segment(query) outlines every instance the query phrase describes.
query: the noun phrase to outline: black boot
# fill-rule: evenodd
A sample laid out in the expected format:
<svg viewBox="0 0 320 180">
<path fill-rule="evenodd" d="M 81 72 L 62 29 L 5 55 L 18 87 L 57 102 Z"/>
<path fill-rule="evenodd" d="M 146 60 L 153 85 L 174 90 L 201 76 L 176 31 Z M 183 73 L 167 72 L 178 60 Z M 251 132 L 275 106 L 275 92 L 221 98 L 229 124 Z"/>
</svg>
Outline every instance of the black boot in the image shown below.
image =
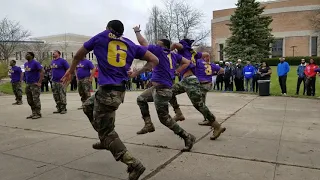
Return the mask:
<svg viewBox="0 0 320 180">
<path fill-rule="evenodd" d="M 196 137 L 195 136 L 191 134 L 186 132 L 187 131 L 182 131 L 182 132 L 178 134 L 181 138 L 183 138 L 185 142 L 185 147 L 180 151 L 185 152 L 189 152 L 192 148 L 195 143 L 196 139 Z"/>
</svg>

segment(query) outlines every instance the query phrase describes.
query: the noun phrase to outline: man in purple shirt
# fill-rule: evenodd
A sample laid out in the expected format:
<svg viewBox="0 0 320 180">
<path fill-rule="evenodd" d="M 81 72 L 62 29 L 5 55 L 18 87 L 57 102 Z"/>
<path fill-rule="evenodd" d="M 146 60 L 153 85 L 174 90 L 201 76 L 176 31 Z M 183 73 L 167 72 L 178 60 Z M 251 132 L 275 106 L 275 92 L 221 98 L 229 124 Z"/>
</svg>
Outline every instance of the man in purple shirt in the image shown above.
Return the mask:
<svg viewBox="0 0 320 180">
<path fill-rule="evenodd" d="M 31 115 L 26 118 L 28 119 L 38 119 L 42 117 L 41 112 L 41 104 L 40 100 L 41 86 L 44 75 L 43 67 L 41 65 L 38 61 L 34 60 L 34 53 L 32 52 L 27 52 L 25 57 L 27 61 L 24 65 L 26 81 L 26 87 L 25 92 L 27 97 L 27 101 L 30 106 L 32 111 Z"/>
<path fill-rule="evenodd" d="M 181 94 L 186 92 L 191 101 L 193 105 L 210 123 L 214 130 L 213 135 L 210 139 L 215 140 L 227 129 L 222 127 L 217 121 L 215 117 L 210 111 L 203 101 L 200 82 L 194 74 L 195 67 L 196 61 L 202 57 L 202 53 L 199 53 L 192 49 L 192 45 L 193 41 L 189 39 L 184 39 L 177 43 L 173 44 L 170 50 L 178 50 L 178 53 L 187 59 L 191 61 L 188 69 L 182 72 L 183 79 L 178 83 L 173 86 L 173 96 L 170 102 L 171 106 L 173 107 L 176 114 L 173 120 L 180 121 L 186 120 L 182 113 L 179 107 L 176 96 L 177 95 Z"/>
<path fill-rule="evenodd" d="M 86 59 L 82 59 L 77 66 L 76 70 L 76 74 L 78 82 L 78 91 L 81 98 L 81 100 L 82 104 L 91 96 L 91 92 L 90 92 L 92 85 L 92 81 L 96 70 L 93 64 L 90 60 Z M 83 109 L 82 105 L 81 107 L 77 109 Z"/>
<path fill-rule="evenodd" d="M 172 84 L 173 86 L 172 77 L 175 72 L 176 64 L 182 64 L 176 71 L 180 72 L 186 68 L 187 68 L 190 63 L 190 61 L 184 58 L 180 55 L 175 53 L 170 52 L 170 41 L 166 39 L 159 40 L 157 45 L 148 45 L 148 43 L 140 33 L 140 25 L 134 28 L 139 43 L 143 46 L 148 48 L 148 50 L 158 57 L 159 63 L 153 70 L 151 81 L 153 86 L 144 91 L 137 99 L 137 103 L 140 108 L 142 116 L 145 122 L 145 126 L 141 130 L 136 133 L 139 134 L 144 134 L 155 131 L 154 125 L 151 121 L 151 119 L 149 111 L 148 102 L 154 102 L 159 119 L 161 123 L 170 129 L 176 134 L 182 138 L 185 142 L 185 146 L 181 151 L 190 151 L 194 144 L 196 139 L 193 135 L 188 133 L 182 128 L 173 120 L 169 114 L 168 106 L 169 102 L 172 97 Z"/>
<path fill-rule="evenodd" d="M 12 87 L 15 97 L 16 102 L 11 105 L 21 105 L 23 104 L 22 99 L 22 90 L 21 83 L 23 79 L 23 73 L 20 67 L 16 66 L 16 62 L 15 60 L 11 60 L 10 63 L 11 69 L 9 70 L 11 81 Z"/>
<path fill-rule="evenodd" d="M 134 59 L 142 59 L 147 61 L 144 67 L 137 72 L 140 74 L 151 69 L 159 63 L 158 58 L 145 48 L 135 44 L 130 40 L 122 36 L 124 31 L 124 27 L 121 21 L 117 20 L 113 20 L 108 23 L 106 30 L 95 36 L 85 43 L 76 54 L 70 68 L 66 73 L 62 80 L 66 86 L 71 81 L 71 77 L 80 61 L 86 56 L 86 54 L 93 50 L 98 62 L 99 74 L 98 79 L 100 87 L 97 92 L 86 101 L 83 106 L 83 110 L 89 119 L 92 125 L 99 135 L 100 142 L 93 145 L 93 149 L 105 149 L 110 150 L 116 160 L 124 163 L 128 166 L 129 180 L 137 180 L 145 170 L 145 168 L 140 161 L 135 158 L 130 154 L 114 129 L 115 113 L 122 102 L 123 104 L 125 93 L 125 83 L 128 78 L 128 71 L 131 66 Z"/>
<path fill-rule="evenodd" d="M 53 112 L 54 114 L 58 114 L 58 113 L 62 114 L 66 114 L 67 109 L 66 108 L 67 103 L 66 96 L 66 89 L 61 82 L 61 79 L 67 70 L 68 70 L 69 66 L 68 62 L 65 59 L 61 58 L 60 57 L 61 53 L 59 52 L 61 51 L 55 50 L 53 54 L 53 58 L 54 58 L 51 63 L 52 75 L 52 90 L 54 99 L 56 103 L 56 105 L 57 111 Z"/>
<path fill-rule="evenodd" d="M 223 73 L 224 69 L 219 66 L 215 64 L 210 62 L 210 57 L 209 53 L 203 53 L 202 57 L 204 58 L 196 60 L 195 74 L 199 81 L 202 88 L 201 87 L 203 101 L 204 103 L 206 102 L 206 98 L 207 92 L 209 92 L 212 88 L 212 81 L 213 73 L 215 72 L 219 73 Z M 197 124 L 202 125 L 211 126 L 212 123 L 204 117 L 204 121 Z"/>
</svg>

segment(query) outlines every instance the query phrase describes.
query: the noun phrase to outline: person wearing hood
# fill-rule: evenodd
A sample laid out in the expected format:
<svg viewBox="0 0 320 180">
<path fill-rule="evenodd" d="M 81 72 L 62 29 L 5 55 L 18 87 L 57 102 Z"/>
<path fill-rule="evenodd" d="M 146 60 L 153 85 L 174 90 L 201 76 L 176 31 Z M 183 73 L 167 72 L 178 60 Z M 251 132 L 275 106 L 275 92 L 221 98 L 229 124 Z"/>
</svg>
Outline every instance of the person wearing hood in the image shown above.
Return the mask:
<svg viewBox="0 0 320 180">
<path fill-rule="evenodd" d="M 300 86 L 303 81 L 303 88 L 304 86 L 303 90 L 304 88 L 303 93 L 304 96 L 306 91 L 305 80 L 305 75 L 304 70 L 305 72 L 306 64 L 305 59 L 301 59 L 301 64 L 298 66 L 297 71 L 298 78 L 297 83 L 296 91 L 296 95 L 299 95 Z"/>
</svg>

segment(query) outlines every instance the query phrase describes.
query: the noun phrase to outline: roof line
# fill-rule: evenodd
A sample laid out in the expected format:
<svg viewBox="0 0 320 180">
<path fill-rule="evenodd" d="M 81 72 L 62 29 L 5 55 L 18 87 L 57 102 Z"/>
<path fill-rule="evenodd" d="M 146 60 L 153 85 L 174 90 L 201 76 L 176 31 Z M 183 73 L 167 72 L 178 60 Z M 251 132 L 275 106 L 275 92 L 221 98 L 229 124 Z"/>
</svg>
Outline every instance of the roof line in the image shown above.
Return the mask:
<svg viewBox="0 0 320 180">
<path fill-rule="evenodd" d="M 77 34 L 71 33 L 63 33 L 61 34 L 57 34 L 45 36 L 34 37 L 32 37 L 37 39 L 46 38 L 51 38 L 61 36 L 78 36 L 82 37 L 91 38 L 91 36 Z"/>
</svg>

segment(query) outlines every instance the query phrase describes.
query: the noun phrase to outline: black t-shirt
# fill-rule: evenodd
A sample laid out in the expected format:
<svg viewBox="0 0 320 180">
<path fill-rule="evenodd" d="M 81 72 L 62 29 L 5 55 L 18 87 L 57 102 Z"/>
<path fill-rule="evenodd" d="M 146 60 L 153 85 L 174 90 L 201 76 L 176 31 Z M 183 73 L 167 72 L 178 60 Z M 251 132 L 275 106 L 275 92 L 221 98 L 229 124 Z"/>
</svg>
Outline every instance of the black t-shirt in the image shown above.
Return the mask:
<svg viewBox="0 0 320 180">
<path fill-rule="evenodd" d="M 268 71 L 272 68 L 268 67 L 263 68 L 265 69 L 261 68 L 260 67 L 259 71 L 261 74 L 265 74 L 269 72 Z M 266 75 L 260 78 L 263 79 L 270 79 L 270 75 L 268 75 L 270 74 Z"/>
</svg>

